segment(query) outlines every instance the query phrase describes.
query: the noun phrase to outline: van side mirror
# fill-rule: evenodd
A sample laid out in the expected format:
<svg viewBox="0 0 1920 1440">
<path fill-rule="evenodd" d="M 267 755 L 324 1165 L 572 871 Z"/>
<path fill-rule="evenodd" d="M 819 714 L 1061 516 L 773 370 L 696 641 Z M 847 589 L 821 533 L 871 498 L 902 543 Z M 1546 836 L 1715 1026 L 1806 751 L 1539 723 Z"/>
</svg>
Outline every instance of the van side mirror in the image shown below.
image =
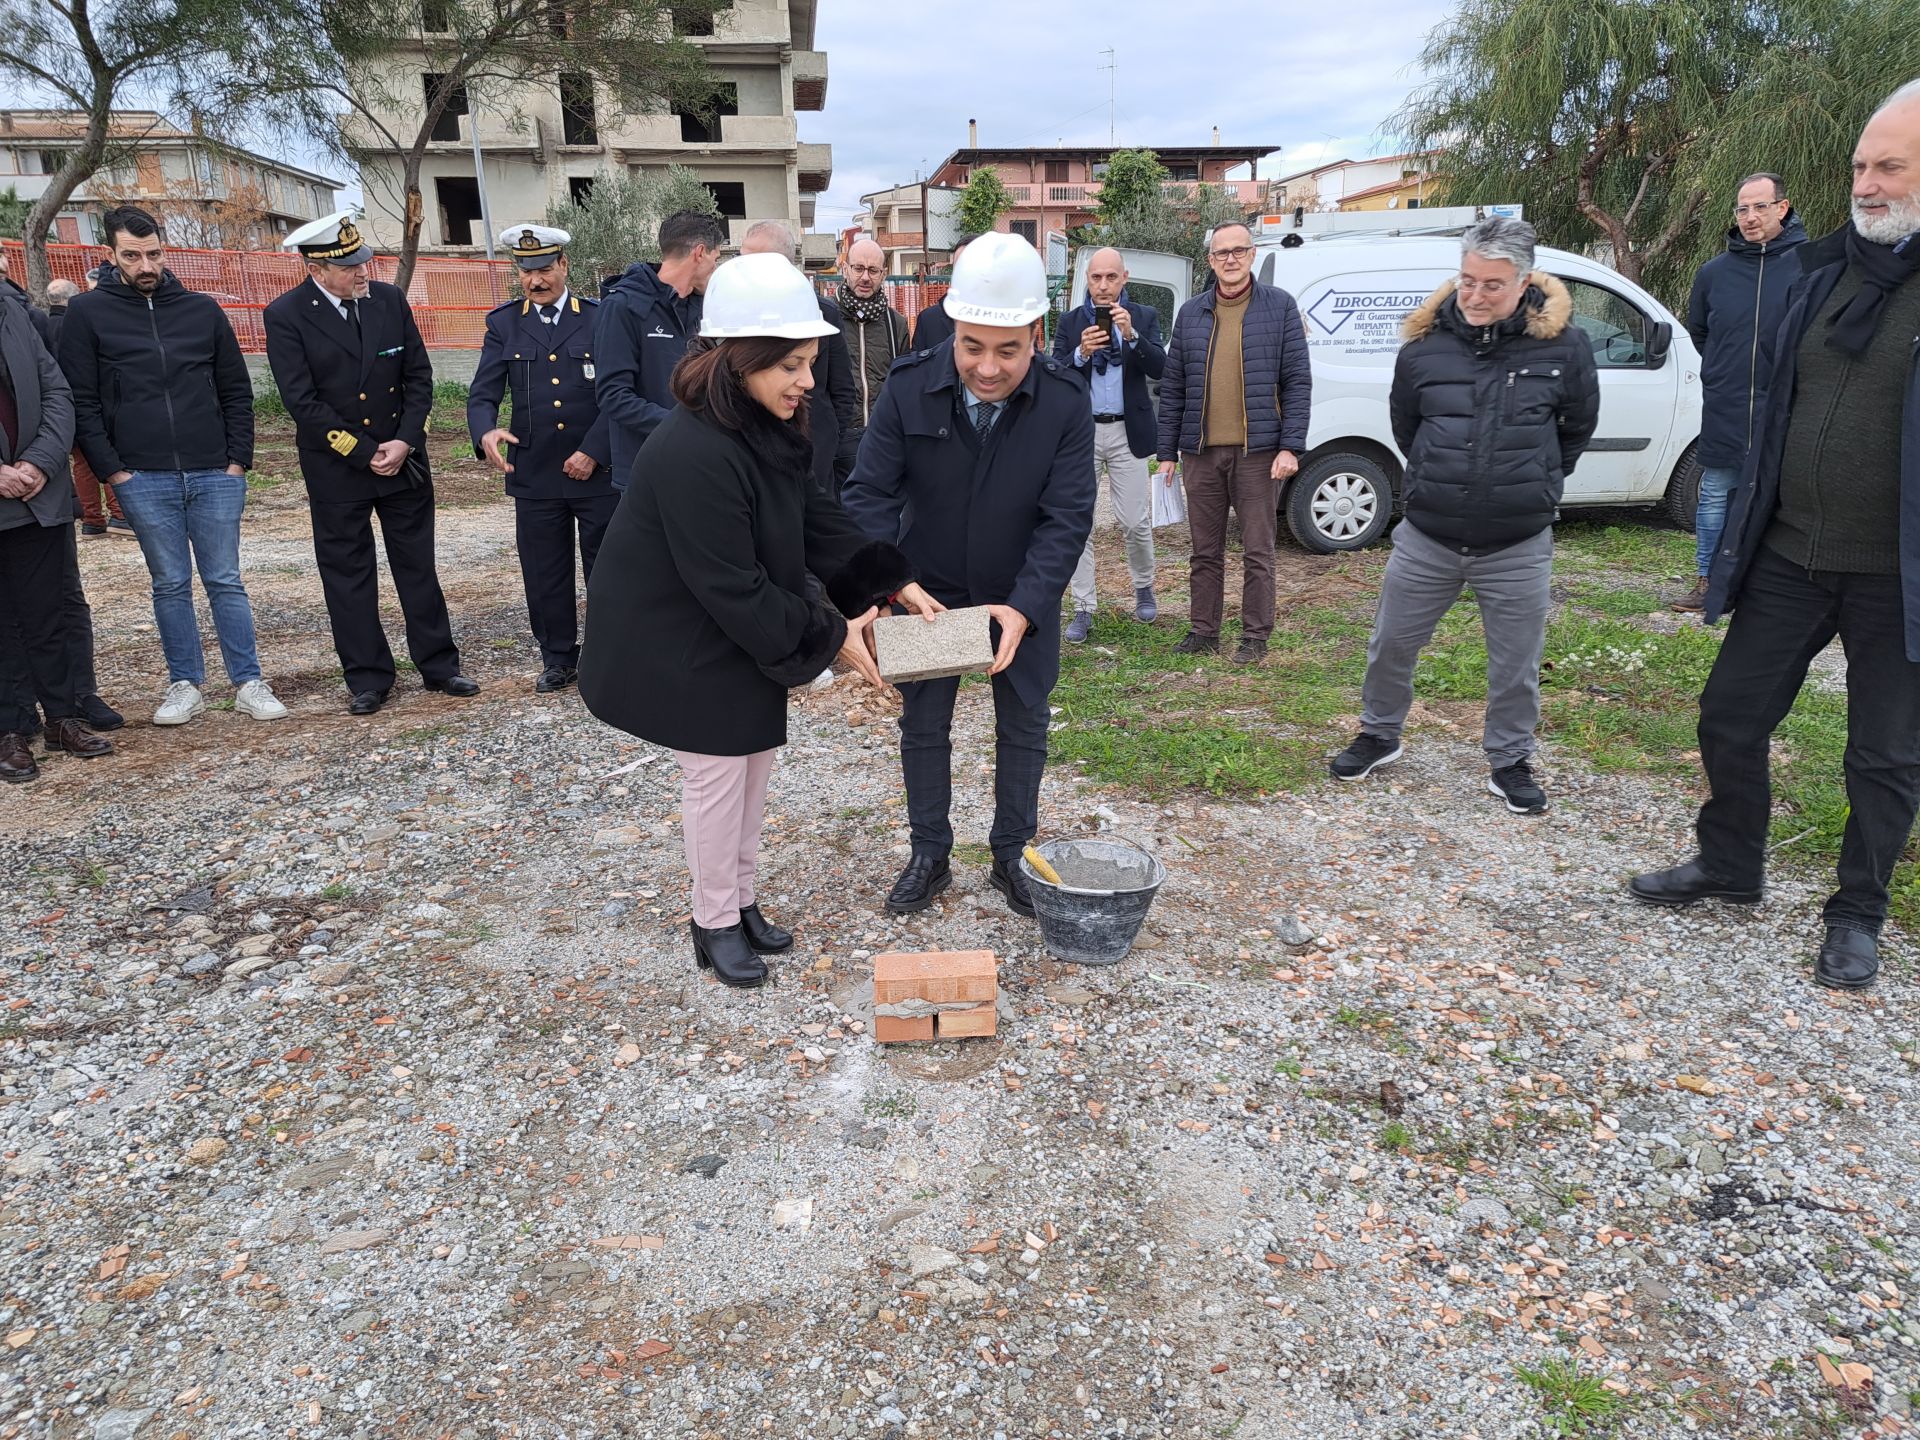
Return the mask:
<svg viewBox="0 0 1920 1440">
<path fill-rule="evenodd" d="M 1653 324 L 1646 345 L 1647 365 L 1649 369 L 1658 369 L 1663 367 L 1671 350 L 1674 332 L 1671 322 L 1660 321 Z"/>
</svg>

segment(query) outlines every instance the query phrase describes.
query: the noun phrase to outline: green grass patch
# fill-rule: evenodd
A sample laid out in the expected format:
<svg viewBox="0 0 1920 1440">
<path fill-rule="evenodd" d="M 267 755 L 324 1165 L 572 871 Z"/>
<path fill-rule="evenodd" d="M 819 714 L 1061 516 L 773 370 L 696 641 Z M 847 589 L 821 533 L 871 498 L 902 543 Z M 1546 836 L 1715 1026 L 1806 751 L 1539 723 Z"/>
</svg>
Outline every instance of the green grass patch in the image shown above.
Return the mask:
<svg viewBox="0 0 1920 1440">
<path fill-rule="evenodd" d="M 342 881 L 334 881 L 321 888 L 319 894 L 321 899 L 329 901 L 342 901 L 351 897 L 353 893 L 353 888 L 349 883 Z"/>
<path fill-rule="evenodd" d="M 1687 532 L 1636 525 L 1604 525 L 1575 518 L 1564 521 L 1555 527 L 1556 567 L 1571 559 L 1574 567 L 1585 568 L 1588 561 L 1596 568 L 1611 572 L 1630 571 L 1641 579 L 1694 574 L 1696 565 L 1696 540 Z"/>
<path fill-rule="evenodd" d="M 1406 1153 L 1412 1150 L 1413 1144 L 1412 1133 L 1402 1121 L 1392 1120 L 1383 1126 L 1378 1137 L 1381 1148 L 1396 1153 Z"/>
<path fill-rule="evenodd" d="M 1550 1357 L 1536 1366 L 1518 1366 L 1515 1377 L 1533 1393 L 1540 1406 L 1543 1426 L 1548 1434 L 1558 1437 L 1588 1437 L 1608 1434 L 1624 1416 L 1628 1405 L 1627 1398 L 1605 1388 L 1600 1377 L 1584 1372 L 1577 1361 L 1561 1357 Z"/>
</svg>

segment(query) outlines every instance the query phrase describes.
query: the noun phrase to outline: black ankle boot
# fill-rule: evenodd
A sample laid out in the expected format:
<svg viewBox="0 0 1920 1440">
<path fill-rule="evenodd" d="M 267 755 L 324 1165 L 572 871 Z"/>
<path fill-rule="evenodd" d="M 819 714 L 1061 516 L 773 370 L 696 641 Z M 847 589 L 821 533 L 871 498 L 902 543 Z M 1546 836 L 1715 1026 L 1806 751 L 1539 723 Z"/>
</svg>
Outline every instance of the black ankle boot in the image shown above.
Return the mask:
<svg viewBox="0 0 1920 1440">
<path fill-rule="evenodd" d="M 756 954 L 775 954 L 784 952 L 791 948 L 794 937 L 789 931 L 768 921 L 761 912 L 756 903 L 742 908 L 740 912 L 740 922 L 749 946 Z"/>
<path fill-rule="evenodd" d="M 755 988 L 763 984 L 768 976 L 766 966 L 754 955 L 741 924 L 715 929 L 705 929 L 690 921 L 690 929 L 694 943 L 697 963 L 701 969 L 711 968 L 722 983 L 737 988 Z"/>
</svg>

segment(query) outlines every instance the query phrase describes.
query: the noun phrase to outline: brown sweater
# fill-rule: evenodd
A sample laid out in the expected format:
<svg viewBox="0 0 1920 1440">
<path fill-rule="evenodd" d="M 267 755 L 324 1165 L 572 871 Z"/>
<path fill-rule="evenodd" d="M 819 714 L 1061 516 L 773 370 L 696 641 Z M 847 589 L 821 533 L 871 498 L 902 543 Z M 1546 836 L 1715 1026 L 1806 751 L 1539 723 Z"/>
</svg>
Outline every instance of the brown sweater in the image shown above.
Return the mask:
<svg viewBox="0 0 1920 1440">
<path fill-rule="evenodd" d="M 1243 324 L 1253 289 L 1251 281 L 1235 299 L 1216 295 L 1204 396 L 1201 447 L 1220 446 L 1245 447 L 1248 435 L 1245 400 Z"/>
</svg>

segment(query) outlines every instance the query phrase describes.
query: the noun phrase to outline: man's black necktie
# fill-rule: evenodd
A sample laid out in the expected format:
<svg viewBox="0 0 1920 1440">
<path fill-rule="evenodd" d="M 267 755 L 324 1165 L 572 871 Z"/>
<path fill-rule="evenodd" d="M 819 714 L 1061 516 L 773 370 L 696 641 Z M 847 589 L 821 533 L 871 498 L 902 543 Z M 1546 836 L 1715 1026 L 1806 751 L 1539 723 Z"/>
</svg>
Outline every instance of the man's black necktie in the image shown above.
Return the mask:
<svg viewBox="0 0 1920 1440">
<path fill-rule="evenodd" d="M 1000 407 L 998 403 L 981 402 L 976 406 L 975 417 L 976 436 L 983 442 L 986 440 L 995 422 Z"/>
<path fill-rule="evenodd" d="M 352 325 L 358 337 L 361 332 L 361 322 L 356 299 L 348 298 L 342 302 L 345 317 Z"/>
<path fill-rule="evenodd" d="M 557 305 L 541 304 L 536 307 L 543 324 L 551 325 L 556 323 Z"/>
</svg>

